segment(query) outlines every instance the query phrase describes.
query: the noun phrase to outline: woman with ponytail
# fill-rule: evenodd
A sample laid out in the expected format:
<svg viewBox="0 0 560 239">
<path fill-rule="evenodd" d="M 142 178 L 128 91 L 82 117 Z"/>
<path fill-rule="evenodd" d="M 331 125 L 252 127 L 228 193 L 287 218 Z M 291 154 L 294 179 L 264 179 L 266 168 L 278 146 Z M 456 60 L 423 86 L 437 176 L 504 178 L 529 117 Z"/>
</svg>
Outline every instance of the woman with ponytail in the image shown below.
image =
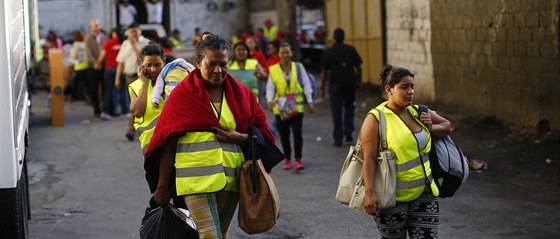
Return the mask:
<svg viewBox="0 0 560 239">
<path fill-rule="evenodd" d="M 361 129 L 361 139 L 364 162 L 363 169 L 364 181 L 366 190 L 364 202 L 364 208 L 367 213 L 374 216 L 376 222 L 382 238 L 406 238 L 407 234 L 411 238 L 438 238 L 439 206 L 437 198 L 439 192 L 432 178 L 428 154 L 430 150 L 432 135 L 443 137 L 449 134 L 451 126 L 450 122 L 433 111 L 419 113 L 417 105 L 413 105 L 414 91 L 414 74 L 404 68 L 386 65 L 380 74 L 380 79 L 389 100 L 384 102 L 368 113 Z M 380 112 L 384 114 L 386 121 L 387 142 L 389 150 L 394 152 L 397 172 L 396 207 L 379 209 L 377 202 L 377 196 L 374 189 L 375 169 L 378 155 L 379 137 L 378 121 Z"/>
</svg>

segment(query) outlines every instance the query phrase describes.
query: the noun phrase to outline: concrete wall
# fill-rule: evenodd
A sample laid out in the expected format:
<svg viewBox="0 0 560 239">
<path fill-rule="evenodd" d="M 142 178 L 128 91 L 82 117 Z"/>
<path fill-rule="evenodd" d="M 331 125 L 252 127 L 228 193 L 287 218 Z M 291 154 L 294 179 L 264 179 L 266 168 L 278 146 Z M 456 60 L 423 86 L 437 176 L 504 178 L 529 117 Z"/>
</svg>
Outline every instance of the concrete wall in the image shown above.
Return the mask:
<svg viewBox="0 0 560 239">
<path fill-rule="evenodd" d="M 64 39 L 70 39 L 74 36 L 71 34 L 75 31 L 80 30 L 87 32 L 89 31 L 89 21 L 91 18 L 95 18 L 99 19 L 104 29 L 110 29 L 110 22 L 105 19 L 105 1 L 95 0 L 59 0 L 43 1 L 39 0 L 38 3 L 39 23 L 42 27 L 42 34 L 47 35 L 48 30 L 53 30 Z"/>
<path fill-rule="evenodd" d="M 431 47 L 432 22 L 430 19 L 430 0 L 386 0 L 386 35 L 387 57 L 387 63 L 392 65 L 406 68 L 412 71 L 415 75 L 415 101 L 419 103 L 427 103 L 432 102 L 435 98 L 433 66 Z"/>
<path fill-rule="evenodd" d="M 183 37 L 192 38 L 196 27 L 201 27 L 203 31 L 209 31 L 228 39 L 233 35 L 238 28 L 245 29 L 248 19 L 247 20 L 248 10 L 247 1 L 243 0 L 222 0 L 200 1 L 171 0 L 170 4 L 171 14 L 171 29 L 178 28 L 181 32 Z M 218 8 L 216 11 L 209 10 L 208 5 L 211 2 L 215 3 Z M 233 3 L 233 8 L 229 9 L 224 7 L 226 2 Z"/>
<path fill-rule="evenodd" d="M 205 31 L 207 30 L 220 35 L 228 39 L 240 25 L 243 30 L 247 23 L 248 8 L 246 0 L 214 0 L 204 1 L 182 0 L 168 0 L 170 5 L 170 25 L 171 29 L 177 28 L 182 32 L 183 37 L 190 38 L 194 35 L 194 29 L 199 26 Z M 100 20 L 102 28 L 107 31 L 116 26 L 116 19 L 115 0 L 38 0 L 39 22 L 43 29 L 42 33 L 46 35 L 49 30 L 53 30 L 65 38 L 71 38 L 74 31 L 78 30 L 89 31 L 89 19 L 96 18 Z M 209 8 L 210 2 L 218 9 Z M 233 3 L 231 6 L 225 3 Z"/>
<path fill-rule="evenodd" d="M 255 30 L 260 27 L 264 27 L 264 20 L 268 18 L 272 20 L 275 25 L 279 27 L 281 31 L 285 32 L 288 30 L 287 25 L 289 22 L 289 18 L 286 13 L 287 4 L 286 0 L 281 1 L 273 0 L 257 0 L 259 1 L 252 0 L 248 0 L 249 10 L 249 23 L 253 24 Z"/>
<path fill-rule="evenodd" d="M 459 106 L 466 110 L 485 115 L 494 115 L 506 121 L 516 122 L 526 126 L 531 130 L 536 130 L 538 122 L 549 122 L 553 129 L 560 129 L 560 80 L 559 29 L 558 20 L 560 8 L 558 0 L 496 0 L 488 1 L 466 0 L 451 0 L 443 1 L 431 0 L 430 5 L 431 27 L 433 32 L 431 49 L 433 61 L 436 101 Z"/>
</svg>

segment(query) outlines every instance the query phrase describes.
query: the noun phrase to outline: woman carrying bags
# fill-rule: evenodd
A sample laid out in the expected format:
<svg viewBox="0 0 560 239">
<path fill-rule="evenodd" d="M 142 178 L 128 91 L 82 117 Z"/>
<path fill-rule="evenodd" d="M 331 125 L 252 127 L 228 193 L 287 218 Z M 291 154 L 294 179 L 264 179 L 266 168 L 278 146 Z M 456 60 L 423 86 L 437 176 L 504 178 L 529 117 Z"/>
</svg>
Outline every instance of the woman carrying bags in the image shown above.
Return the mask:
<svg viewBox="0 0 560 239">
<path fill-rule="evenodd" d="M 309 111 L 313 114 L 314 108 L 312 93 L 312 88 L 308 77 L 304 67 L 300 63 L 296 63 L 291 60 L 292 54 L 291 48 L 289 44 L 284 42 L 280 45 L 279 52 L 280 62 L 270 67 L 266 91 L 267 105 L 269 109 L 276 115 L 283 151 L 286 157 L 284 168 L 286 170 L 292 169 L 290 137 L 290 128 L 293 133 L 294 137 L 295 170 L 300 170 L 304 169 L 302 158 L 303 139 L 302 134 L 302 129 L 305 100 L 307 100 L 307 106 Z M 288 119 L 283 116 L 282 112 L 287 105 L 292 100 L 296 101 L 292 105 L 298 114 Z"/>
<path fill-rule="evenodd" d="M 366 192 L 364 202 L 364 209 L 368 214 L 373 215 L 381 235 L 384 238 L 406 238 L 407 230 L 410 238 L 437 238 L 439 215 L 439 206 L 437 198 L 439 191 L 432 179 L 428 155 L 431 145 L 431 135 L 443 137 L 449 134 L 451 126 L 449 121 L 430 110 L 418 116 L 417 106 L 413 105 L 414 89 L 414 75 L 407 69 L 386 65 L 381 74 L 381 81 L 389 100 L 375 107 L 385 114 L 388 148 L 396 155 L 397 182 L 396 195 L 396 206 L 391 208 L 379 209 L 377 205 L 377 196 L 374 190 L 374 176 L 378 152 L 379 139 L 378 120 L 378 110 L 372 109 L 367 115 L 361 129 L 361 141 L 364 160 L 363 171 Z"/>
<path fill-rule="evenodd" d="M 171 180 L 175 181 L 177 195 L 183 197 L 199 230 L 199 238 L 227 238 L 228 229 L 239 200 L 239 174 L 244 158 L 242 150 L 247 144 L 249 130 L 254 126 L 273 143 L 274 139 L 266 121 L 266 115 L 258 103 L 254 94 L 245 86 L 239 83 L 228 74 L 228 60 L 230 47 L 226 40 L 210 33 L 204 33 L 196 49 L 196 69 L 177 85 L 167 100 L 157 123 L 154 134 L 146 150 L 144 166 L 150 188 L 154 189 L 152 197 L 159 206 L 166 206 L 170 199 L 169 185 Z M 175 177 L 171 178 L 172 172 L 175 172 Z"/>
</svg>

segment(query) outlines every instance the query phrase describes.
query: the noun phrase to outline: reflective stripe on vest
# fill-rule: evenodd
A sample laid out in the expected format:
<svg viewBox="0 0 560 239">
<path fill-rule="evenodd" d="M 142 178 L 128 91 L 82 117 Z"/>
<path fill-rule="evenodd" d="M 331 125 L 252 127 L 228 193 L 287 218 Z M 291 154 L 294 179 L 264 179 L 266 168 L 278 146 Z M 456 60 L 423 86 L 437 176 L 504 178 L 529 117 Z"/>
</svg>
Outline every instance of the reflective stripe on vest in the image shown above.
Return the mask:
<svg viewBox="0 0 560 239">
<path fill-rule="evenodd" d="M 249 59 L 248 57 L 245 62 L 244 70 L 252 70 L 253 72 L 257 69 L 258 61 L 254 59 Z M 237 61 L 232 61 L 232 62 L 229 67 L 229 70 L 241 70 Z M 251 88 L 251 91 L 256 95 L 260 94 L 259 93 L 258 85 L 258 81 L 255 77 L 256 82 L 257 81 L 254 88 Z"/>
<path fill-rule="evenodd" d="M 222 190 L 237 192 L 239 187 L 239 174 L 244 158 L 243 153 L 239 145 L 216 141 L 215 133 L 211 132 L 188 132 L 187 134 L 179 138 L 175 157 L 176 179 L 177 195 L 185 195 L 214 192 Z M 224 96 L 222 101 L 221 112 L 219 121 L 221 126 L 225 128 L 236 128 L 235 119 L 230 109 Z"/>
<path fill-rule="evenodd" d="M 297 73 L 295 62 L 291 62 L 291 69 L 289 85 L 284 76 L 280 63 L 273 65 L 269 67 L 269 72 L 276 91 L 275 96 L 273 101 L 276 102 L 280 96 L 287 95 L 285 94 L 295 93 L 297 106 L 298 111 L 302 113 L 304 112 L 304 102 L 303 89 L 299 82 L 297 78 Z M 277 115 L 280 113 L 278 108 L 275 103 L 273 109 L 273 113 Z M 294 88 L 296 89 L 294 93 Z"/>
<path fill-rule="evenodd" d="M 153 135 L 157 121 L 162 110 L 165 102 L 163 99 L 160 99 L 159 108 L 154 107 L 148 99 L 150 99 L 152 95 L 153 88 L 151 79 L 147 85 L 148 85 L 147 97 L 146 102 L 146 106 L 144 116 L 140 117 L 134 117 L 134 128 L 136 129 L 141 148 L 144 154 L 145 153 L 146 147 L 150 141 L 150 140 Z M 135 94 L 138 98 L 142 88 L 142 80 L 138 79 L 129 85 L 129 94 Z"/>
<path fill-rule="evenodd" d="M 382 111 L 386 116 L 387 138 L 388 148 L 395 153 L 396 158 L 397 180 L 396 201 L 405 202 L 413 200 L 419 197 L 429 183 L 431 190 L 434 196 L 439 196 L 439 191 L 432 179 L 428 153 L 429 154 L 431 145 L 431 137 L 427 128 L 416 119 L 416 112 L 410 105 L 408 110 L 412 116 L 423 128 L 428 135 L 428 143 L 423 149 L 419 149 L 417 141 L 412 131 L 404 123 L 399 116 L 395 114 L 389 109 L 384 106 L 388 103 L 385 102 L 376 107 Z M 378 112 L 375 110 L 368 112 L 372 114 L 378 119 Z"/>
<path fill-rule="evenodd" d="M 228 152 L 238 153 L 242 152 L 241 147 L 240 149 L 239 145 L 227 143 L 220 142 L 216 140 L 214 141 L 209 141 L 190 143 L 186 143 L 178 145 L 177 150 L 177 152 L 195 152 L 207 150 L 211 150 L 215 149 L 222 148 L 223 151 Z"/>
<path fill-rule="evenodd" d="M 239 177 L 240 173 L 240 168 L 231 168 L 225 167 L 221 165 L 214 165 L 210 166 L 206 166 L 194 168 L 181 168 L 176 170 L 176 176 L 179 177 L 187 177 L 200 176 L 211 175 L 221 173 L 225 173 L 226 176 L 233 177 Z"/>
</svg>

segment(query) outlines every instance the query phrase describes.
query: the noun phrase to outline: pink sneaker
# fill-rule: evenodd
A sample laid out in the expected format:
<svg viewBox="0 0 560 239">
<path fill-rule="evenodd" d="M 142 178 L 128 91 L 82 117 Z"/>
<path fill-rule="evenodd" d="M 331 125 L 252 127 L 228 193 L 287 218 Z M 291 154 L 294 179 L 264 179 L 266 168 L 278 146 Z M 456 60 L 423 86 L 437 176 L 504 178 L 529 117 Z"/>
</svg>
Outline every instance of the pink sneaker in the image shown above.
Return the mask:
<svg viewBox="0 0 560 239">
<path fill-rule="evenodd" d="M 292 166 L 291 160 L 287 159 L 286 158 L 284 166 L 284 170 L 289 170 L 293 167 Z"/>
<path fill-rule="evenodd" d="M 304 166 L 301 160 L 302 159 L 296 159 L 295 171 L 296 170 L 303 170 L 304 168 Z"/>
</svg>

